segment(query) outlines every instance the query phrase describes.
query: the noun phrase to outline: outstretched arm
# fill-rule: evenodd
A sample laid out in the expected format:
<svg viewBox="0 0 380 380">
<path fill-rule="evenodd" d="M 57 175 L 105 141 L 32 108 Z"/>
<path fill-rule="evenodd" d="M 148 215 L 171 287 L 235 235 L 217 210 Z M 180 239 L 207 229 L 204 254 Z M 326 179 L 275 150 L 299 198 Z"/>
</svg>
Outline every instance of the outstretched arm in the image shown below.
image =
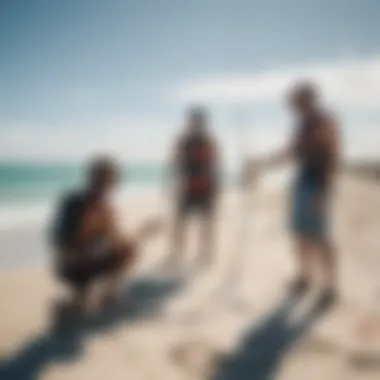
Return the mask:
<svg viewBox="0 0 380 380">
<path fill-rule="evenodd" d="M 270 169 L 276 168 L 283 165 L 287 164 L 293 157 L 294 148 L 291 146 L 288 147 L 284 148 L 273 154 L 265 158 L 260 164 L 261 168 L 265 170 Z"/>
<path fill-rule="evenodd" d="M 251 159 L 247 161 L 243 170 L 243 182 L 246 184 L 253 182 L 256 178 L 259 172 L 261 172 L 279 167 L 289 162 L 293 157 L 294 147 L 288 147 L 266 157 L 259 159 Z"/>
<path fill-rule="evenodd" d="M 159 232 L 162 227 L 163 223 L 162 218 L 158 216 L 152 218 L 142 223 L 138 228 L 133 234 L 127 234 L 119 228 L 119 224 L 117 222 L 116 213 L 110 207 L 105 214 L 105 227 L 108 235 L 112 240 L 117 247 L 117 245 L 124 246 L 126 242 L 135 249 L 139 247 Z"/>
</svg>

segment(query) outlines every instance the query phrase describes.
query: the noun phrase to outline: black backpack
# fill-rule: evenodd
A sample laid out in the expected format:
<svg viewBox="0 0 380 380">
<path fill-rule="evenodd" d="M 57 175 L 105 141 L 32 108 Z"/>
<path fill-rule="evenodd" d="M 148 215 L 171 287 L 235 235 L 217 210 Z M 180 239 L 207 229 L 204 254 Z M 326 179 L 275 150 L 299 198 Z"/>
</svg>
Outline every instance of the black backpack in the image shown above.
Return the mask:
<svg viewBox="0 0 380 380">
<path fill-rule="evenodd" d="M 87 205 L 85 194 L 75 193 L 64 197 L 59 206 L 55 218 L 51 235 L 51 239 L 53 246 L 57 249 L 67 249 L 74 248 L 77 234 L 79 228 Z"/>
</svg>

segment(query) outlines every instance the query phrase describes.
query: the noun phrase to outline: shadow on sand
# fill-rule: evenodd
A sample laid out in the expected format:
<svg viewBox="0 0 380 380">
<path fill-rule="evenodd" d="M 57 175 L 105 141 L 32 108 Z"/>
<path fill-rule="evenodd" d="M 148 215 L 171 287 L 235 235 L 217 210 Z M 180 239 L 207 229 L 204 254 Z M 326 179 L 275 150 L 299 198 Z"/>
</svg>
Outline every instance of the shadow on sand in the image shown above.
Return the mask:
<svg viewBox="0 0 380 380">
<path fill-rule="evenodd" d="M 0 378 L 4 380 L 32 380 L 37 379 L 40 371 L 50 363 L 73 361 L 79 359 L 83 351 L 86 337 L 91 334 L 104 332 L 123 323 L 131 323 L 157 317 L 160 313 L 166 300 L 181 288 L 183 284 L 181 280 L 165 279 L 147 279 L 138 280 L 129 286 L 126 296 L 126 302 L 118 307 L 85 320 L 78 320 L 64 328 L 58 323 L 54 323 L 52 328 L 25 345 L 17 352 L 0 365 Z"/>
<path fill-rule="evenodd" d="M 276 373 L 282 360 L 294 343 L 306 333 L 312 326 L 328 309 L 317 305 L 310 310 L 296 321 L 291 321 L 290 318 L 292 312 L 297 304 L 298 299 L 294 296 L 290 296 L 273 312 L 259 325 L 246 332 L 245 336 L 236 352 L 221 362 L 214 375 L 211 380 L 271 380 L 275 379 Z"/>
</svg>

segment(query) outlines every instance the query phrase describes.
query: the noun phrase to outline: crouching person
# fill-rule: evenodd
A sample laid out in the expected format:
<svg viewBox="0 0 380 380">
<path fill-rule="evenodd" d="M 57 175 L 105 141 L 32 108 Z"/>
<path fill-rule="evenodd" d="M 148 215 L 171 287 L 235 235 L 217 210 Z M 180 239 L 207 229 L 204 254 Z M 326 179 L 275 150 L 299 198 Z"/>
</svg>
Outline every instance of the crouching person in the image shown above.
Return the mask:
<svg viewBox="0 0 380 380">
<path fill-rule="evenodd" d="M 58 210 L 53 229 L 53 242 L 55 253 L 55 268 L 59 278 L 69 285 L 72 291 L 73 299 L 72 307 L 82 313 L 86 313 L 91 310 L 94 305 L 93 285 L 101 282 L 100 293 L 96 303 L 102 307 L 118 301 L 121 295 L 122 285 L 123 280 L 130 272 L 136 259 L 136 253 L 139 245 L 154 233 L 158 227 L 158 221 L 151 221 L 142 226 L 134 238 L 128 238 L 119 231 L 116 221 L 116 216 L 109 202 L 110 194 L 119 182 L 119 169 L 117 165 L 110 157 L 99 157 L 90 163 L 86 185 L 82 190 L 66 195 Z"/>
</svg>

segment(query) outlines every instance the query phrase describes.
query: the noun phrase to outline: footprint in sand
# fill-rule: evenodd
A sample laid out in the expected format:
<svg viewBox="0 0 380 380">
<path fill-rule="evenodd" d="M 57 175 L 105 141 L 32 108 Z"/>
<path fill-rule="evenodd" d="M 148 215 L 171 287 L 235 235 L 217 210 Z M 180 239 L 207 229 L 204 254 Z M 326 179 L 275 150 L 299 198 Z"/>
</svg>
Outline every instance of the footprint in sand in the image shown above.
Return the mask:
<svg viewBox="0 0 380 380">
<path fill-rule="evenodd" d="M 170 360 L 176 365 L 181 367 L 197 378 L 209 378 L 226 359 L 226 354 L 223 353 L 218 349 L 204 342 L 192 341 L 194 342 L 189 342 L 183 343 L 172 349 L 170 353 Z"/>
<path fill-rule="evenodd" d="M 354 331 L 354 335 L 356 339 L 358 347 L 348 354 L 347 360 L 350 366 L 356 370 L 365 371 L 375 371 L 380 373 L 380 315 L 374 315 L 372 316 L 368 316 L 356 325 Z"/>
</svg>

